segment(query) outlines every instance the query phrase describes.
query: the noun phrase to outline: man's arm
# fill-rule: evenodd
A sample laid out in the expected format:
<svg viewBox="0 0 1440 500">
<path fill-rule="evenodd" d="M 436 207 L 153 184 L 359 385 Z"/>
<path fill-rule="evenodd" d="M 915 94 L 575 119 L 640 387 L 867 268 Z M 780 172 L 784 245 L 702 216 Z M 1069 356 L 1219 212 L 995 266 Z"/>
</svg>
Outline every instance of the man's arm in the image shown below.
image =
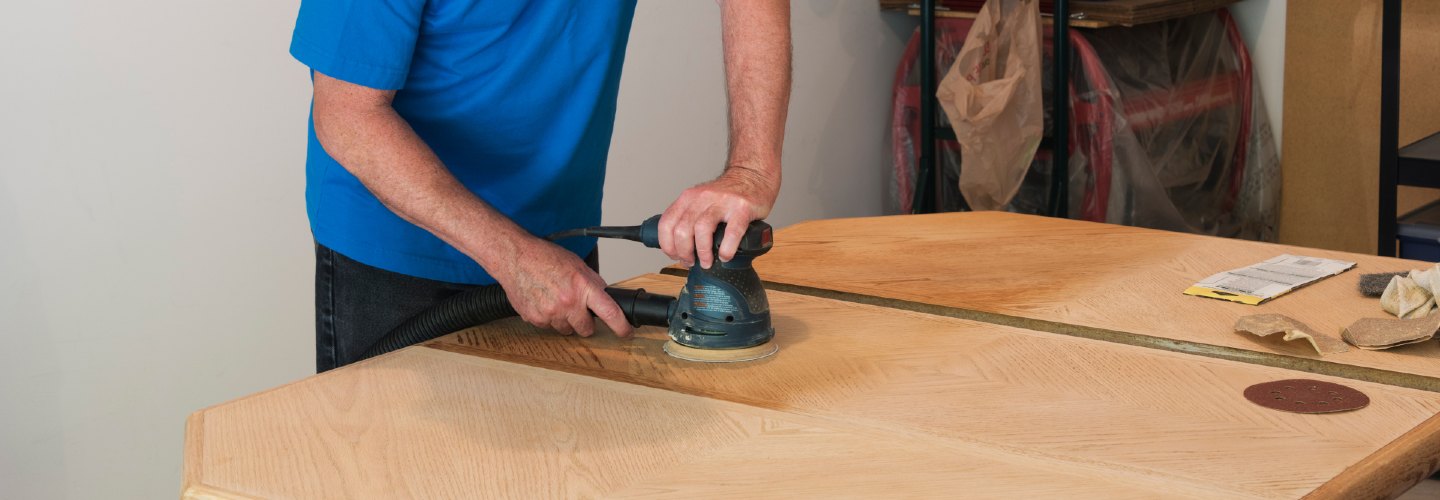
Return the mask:
<svg viewBox="0 0 1440 500">
<path fill-rule="evenodd" d="M 502 285 L 516 311 L 530 324 L 587 336 L 593 333 L 593 323 L 586 309 L 591 310 L 617 333 L 624 336 L 632 330 L 617 305 L 603 290 L 606 283 L 576 256 L 558 246 L 532 236 L 464 187 L 391 105 L 395 92 L 378 90 L 339 80 L 314 72 L 314 119 L 317 137 L 327 153 L 354 175 L 391 211 L 442 239 L 475 260 Z"/>
<path fill-rule="evenodd" d="M 695 254 L 707 269 L 713 262 L 713 234 L 719 222 L 728 224 L 717 256 L 724 261 L 731 259 L 749 222 L 767 217 L 778 195 L 781 181 L 781 156 L 791 83 L 790 9 L 788 0 L 721 0 L 722 27 L 729 112 L 729 155 L 724 172 L 715 180 L 687 189 L 665 210 L 660 223 L 661 248 L 669 257 L 690 265 Z"/>
</svg>

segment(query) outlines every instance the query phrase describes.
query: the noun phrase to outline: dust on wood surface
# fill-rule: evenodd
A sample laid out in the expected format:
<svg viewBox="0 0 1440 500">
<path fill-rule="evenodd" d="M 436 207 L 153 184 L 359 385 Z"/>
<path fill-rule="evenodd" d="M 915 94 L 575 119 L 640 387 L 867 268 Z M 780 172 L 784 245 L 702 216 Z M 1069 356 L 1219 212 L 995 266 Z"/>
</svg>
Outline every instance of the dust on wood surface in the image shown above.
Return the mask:
<svg viewBox="0 0 1440 500">
<path fill-rule="evenodd" d="M 926 436 L 941 442 L 989 447 L 1056 461 L 1057 470 L 1086 469 L 1135 480 L 1144 476 L 1202 496 L 1298 497 L 1316 488 L 1440 411 L 1440 394 L 1324 376 L 1312 377 L 1360 389 L 1377 401 L 1365 410 L 1316 418 L 1261 408 L 1244 399 L 1244 389 L 1256 383 L 1297 377 L 1295 371 L 774 291 L 769 294 L 780 351 L 776 355 L 753 363 L 701 364 L 669 358 L 660 351 L 666 334 L 659 328 L 642 328 L 635 339 L 618 339 L 604 332 L 588 339 L 544 333 L 512 319 L 444 337 L 430 345 L 446 350 L 651 387 L 789 413 Z M 674 295 L 683 282 L 679 277 L 651 275 L 616 285 Z M 1354 481 L 1391 483 L 1395 478 L 1368 477 Z M 1418 463 L 1432 450 L 1408 451 Z"/>
</svg>

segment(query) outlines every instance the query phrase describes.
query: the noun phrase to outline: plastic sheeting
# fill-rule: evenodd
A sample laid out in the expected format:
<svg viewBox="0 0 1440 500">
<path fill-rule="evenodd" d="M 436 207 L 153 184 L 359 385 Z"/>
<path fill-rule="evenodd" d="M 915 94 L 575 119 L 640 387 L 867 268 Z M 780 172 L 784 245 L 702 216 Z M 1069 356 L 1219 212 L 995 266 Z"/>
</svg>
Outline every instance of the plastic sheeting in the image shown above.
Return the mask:
<svg viewBox="0 0 1440 500">
<path fill-rule="evenodd" d="M 918 165 L 920 131 L 919 96 L 919 33 L 918 28 L 909 41 L 896 72 L 893 99 L 890 140 L 892 149 L 891 164 L 893 173 L 887 193 L 887 211 L 894 213 L 911 213 Z M 939 154 L 937 164 L 945 181 L 939 183 L 940 193 L 936 205 L 940 211 L 955 211 L 961 208 L 961 199 L 958 188 L 960 144 L 952 140 L 937 140 Z M 973 23 L 970 19 L 945 18 L 936 20 L 936 68 L 949 68 L 953 63 Z M 936 115 L 943 121 L 944 117 L 937 104 Z"/>
<path fill-rule="evenodd" d="M 1222 10 L 1170 21 L 1127 28 L 1072 30 L 1071 114 L 1070 200 L 1069 213 L 1072 218 L 1257 240 L 1274 241 L 1280 192 L 1279 161 L 1259 91 L 1252 77 L 1248 54 L 1227 11 Z M 894 173 L 891 189 L 892 209 L 908 213 L 913 192 L 918 146 L 918 35 L 913 38 L 897 74 L 892 133 Z M 1047 198 L 1050 155 L 1043 149 L 1032 163 L 1021 188 L 1006 210 L 1043 214 Z M 945 180 L 940 209 L 958 210 L 958 172 L 962 165 L 955 142 L 941 140 L 939 150 Z M 937 23 L 937 67 L 948 68 L 968 29 L 968 21 L 944 19 Z M 1046 130 L 1050 132 L 1050 105 L 1047 101 Z M 1045 96 L 1051 95 L 1047 75 Z"/>
</svg>

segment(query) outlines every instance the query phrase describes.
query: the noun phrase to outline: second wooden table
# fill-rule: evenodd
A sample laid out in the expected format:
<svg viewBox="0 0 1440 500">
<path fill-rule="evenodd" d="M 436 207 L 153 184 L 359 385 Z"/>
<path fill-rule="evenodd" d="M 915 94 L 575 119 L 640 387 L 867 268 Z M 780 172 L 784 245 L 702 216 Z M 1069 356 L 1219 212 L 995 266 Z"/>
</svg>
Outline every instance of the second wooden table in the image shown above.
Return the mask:
<svg viewBox="0 0 1440 500">
<path fill-rule="evenodd" d="M 1352 351 L 1320 357 L 1307 345 L 1238 334 L 1232 329 L 1238 317 L 1264 313 L 1283 313 L 1337 339 L 1342 328 L 1363 317 L 1387 317 L 1376 299 L 1362 297 L 1357 290 L 1358 274 L 1428 268 L 1432 263 L 999 212 L 945 214 L 821 220 L 802 223 L 777 231 L 774 250 L 754 263 L 762 279 L 777 289 L 1014 326 L 1416 388 L 1440 391 L 1440 342 L 1428 342 L 1385 351 Z M 1212 274 L 1249 265 L 1286 253 L 1354 261 L 1358 267 L 1257 306 L 1182 295 L 1183 289 Z"/>
</svg>

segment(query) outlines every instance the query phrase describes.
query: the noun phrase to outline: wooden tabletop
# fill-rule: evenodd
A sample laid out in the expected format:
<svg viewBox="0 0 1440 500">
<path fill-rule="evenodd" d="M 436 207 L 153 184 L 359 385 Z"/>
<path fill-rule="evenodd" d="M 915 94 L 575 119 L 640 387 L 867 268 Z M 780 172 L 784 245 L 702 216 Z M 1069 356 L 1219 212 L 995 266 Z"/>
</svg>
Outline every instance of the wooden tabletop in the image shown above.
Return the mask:
<svg viewBox="0 0 1440 500">
<path fill-rule="evenodd" d="M 1357 290 L 1359 274 L 1429 268 L 1431 263 L 1001 212 L 977 212 L 809 221 L 777 231 L 774 250 L 755 262 L 762 279 L 777 289 L 1033 329 L 1435 391 L 1440 391 L 1440 341 L 1381 351 L 1354 350 L 1320 357 L 1306 343 L 1286 343 L 1275 337 L 1262 339 L 1233 332 L 1235 321 L 1242 316 L 1264 313 L 1283 313 L 1337 339 L 1342 328 L 1363 317 L 1389 318 L 1376 299 L 1362 297 Z M 1354 261 L 1358 267 L 1257 306 L 1182 295 L 1183 290 L 1208 275 L 1253 264 L 1286 253 Z"/>
<path fill-rule="evenodd" d="M 698 364 L 669 358 L 660 350 L 664 332 L 645 327 L 635 339 L 561 337 L 507 319 L 195 413 L 187 426 L 184 492 L 188 497 L 260 497 L 267 498 L 499 496 L 626 497 L 887 496 L 1123 498 L 1346 498 L 1395 494 L 1426 475 L 1440 459 L 1440 394 L 1261 365 L 810 296 L 771 292 L 779 354 L 750 364 Z M 1266 410 L 1242 398 L 1242 390 L 1253 383 L 1301 377 L 1342 383 L 1368 394 L 1371 406 L 1347 414 L 1305 415 Z M 675 294 L 679 277 L 648 275 L 622 284 Z"/>
</svg>

